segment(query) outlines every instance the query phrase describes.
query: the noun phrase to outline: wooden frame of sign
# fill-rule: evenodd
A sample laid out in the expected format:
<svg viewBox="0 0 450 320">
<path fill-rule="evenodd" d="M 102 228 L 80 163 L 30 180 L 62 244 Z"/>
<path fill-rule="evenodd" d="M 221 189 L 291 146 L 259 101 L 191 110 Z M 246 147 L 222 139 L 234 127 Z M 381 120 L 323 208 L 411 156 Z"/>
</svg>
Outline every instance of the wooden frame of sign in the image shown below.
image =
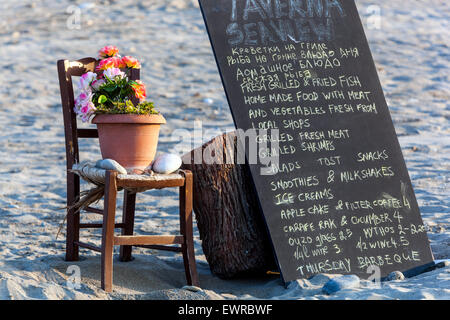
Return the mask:
<svg viewBox="0 0 450 320">
<path fill-rule="evenodd" d="M 433 264 L 433 257 L 409 176 L 357 9 L 353 0 L 199 0 L 205 22 L 228 101 L 236 127 L 247 134 L 247 144 L 257 142 L 258 152 L 247 146 L 245 154 L 284 283 L 322 273 L 356 274 L 363 278 L 383 278 L 393 271 L 400 270 L 411 276 Z M 257 129 L 255 138 L 249 129 Z"/>
</svg>

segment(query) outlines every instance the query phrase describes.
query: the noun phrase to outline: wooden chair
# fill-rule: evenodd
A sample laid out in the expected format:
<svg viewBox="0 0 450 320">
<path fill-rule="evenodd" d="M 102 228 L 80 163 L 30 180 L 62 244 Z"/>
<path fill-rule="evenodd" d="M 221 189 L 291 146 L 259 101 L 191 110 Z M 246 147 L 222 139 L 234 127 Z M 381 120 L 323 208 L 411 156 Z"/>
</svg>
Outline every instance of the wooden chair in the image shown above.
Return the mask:
<svg viewBox="0 0 450 320">
<path fill-rule="evenodd" d="M 115 245 L 120 245 L 120 261 L 131 261 L 132 246 L 136 246 L 154 249 L 182 252 L 186 277 L 188 285 L 200 285 L 196 269 L 193 238 L 192 197 L 192 173 L 187 170 L 181 170 L 179 174 L 169 175 L 165 179 L 157 181 L 137 181 L 125 178 L 119 179 L 116 171 L 106 171 L 104 201 L 105 205 L 103 210 L 91 207 L 87 207 L 84 211 L 103 215 L 103 223 L 80 223 L 80 212 L 73 209 L 67 209 L 66 261 L 77 261 L 79 257 L 79 248 L 81 247 L 101 252 L 101 287 L 108 292 L 112 290 L 113 259 L 113 249 Z M 115 223 L 116 196 L 118 187 L 129 188 L 137 187 L 149 189 L 171 187 L 179 187 L 180 193 L 179 199 L 180 205 L 180 235 L 170 236 L 133 236 L 136 193 L 124 191 L 123 215 L 121 223 Z M 67 165 L 67 204 L 69 208 L 80 198 L 80 177 L 69 171 L 79 160 L 78 138 L 98 138 L 97 129 L 78 129 L 74 107 L 74 94 L 72 82 L 72 77 L 81 75 L 89 71 L 94 72 L 98 61 L 94 58 L 84 58 L 76 61 L 60 60 L 57 63 L 64 121 Z M 102 228 L 102 234 L 101 248 L 80 241 L 80 230 L 86 228 Z M 140 79 L 139 69 L 132 69 L 129 77 L 134 80 Z M 121 236 L 114 235 L 114 228 L 121 228 Z M 180 246 L 168 246 L 176 243 Z"/>
</svg>

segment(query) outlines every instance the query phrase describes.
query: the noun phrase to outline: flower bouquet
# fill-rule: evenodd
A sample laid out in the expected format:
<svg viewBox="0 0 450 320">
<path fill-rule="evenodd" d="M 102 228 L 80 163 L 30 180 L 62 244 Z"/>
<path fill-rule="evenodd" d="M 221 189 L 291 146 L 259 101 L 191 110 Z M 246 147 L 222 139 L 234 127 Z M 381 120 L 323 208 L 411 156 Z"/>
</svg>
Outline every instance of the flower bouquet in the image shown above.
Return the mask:
<svg viewBox="0 0 450 320">
<path fill-rule="evenodd" d="M 132 69 L 140 69 L 140 63 L 136 58 L 128 56 L 121 57 L 116 46 L 106 46 L 99 51 L 99 61 L 94 72 L 88 72 L 82 75 L 79 80 L 80 93 L 75 100 L 74 112 L 85 122 L 91 121 L 97 125 L 99 136 L 102 157 L 115 160 L 129 171 L 144 170 L 150 165 L 155 156 L 159 133 L 160 125 L 165 123 L 164 117 L 155 110 L 153 102 L 145 101 L 147 95 L 145 86 L 142 81 L 129 79 Z"/>
</svg>

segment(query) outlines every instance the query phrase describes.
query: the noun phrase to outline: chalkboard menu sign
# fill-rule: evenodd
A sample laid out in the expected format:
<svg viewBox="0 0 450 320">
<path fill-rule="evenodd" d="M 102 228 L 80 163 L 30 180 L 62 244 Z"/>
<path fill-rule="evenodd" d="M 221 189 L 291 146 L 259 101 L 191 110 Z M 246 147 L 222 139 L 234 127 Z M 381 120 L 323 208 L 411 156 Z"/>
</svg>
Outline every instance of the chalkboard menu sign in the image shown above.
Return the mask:
<svg viewBox="0 0 450 320">
<path fill-rule="evenodd" d="M 260 146 L 257 153 L 258 161 L 251 163 L 250 147 L 246 149 L 246 154 L 255 188 L 266 223 L 284 283 L 322 273 L 356 274 L 363 278 L 369 278 L 377 269 L 382 277 L 393 271 L 417 270 L 432 263 L 433 259 L 426 232 L 372 57 L 355 4 L 352 0 L 200 0 L 200 4 L 236 128 L 244 130 L 255 129 L 258 133 L 254 139 Z"/>
</svg>

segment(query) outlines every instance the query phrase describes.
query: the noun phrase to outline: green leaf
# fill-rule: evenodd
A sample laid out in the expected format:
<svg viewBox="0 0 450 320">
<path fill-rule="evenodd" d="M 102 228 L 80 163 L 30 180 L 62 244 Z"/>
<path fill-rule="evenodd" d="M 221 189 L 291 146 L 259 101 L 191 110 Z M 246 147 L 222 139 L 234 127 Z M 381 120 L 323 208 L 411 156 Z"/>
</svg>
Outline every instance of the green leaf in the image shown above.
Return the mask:
<svg viewBox="0 0 450 320">
<path fill-rule="evenodd" d="M 98 99 L 98 103 L 101 104 L 105 103 L 108 99 L 105 95 L 100 95 Z"/>
<path fill-rule="evenodd" d="M 113 86 L 105 86 L 104 90 L 110 93 L 117 89 L 117 86 L 115 85 Z"/>
</svg>

